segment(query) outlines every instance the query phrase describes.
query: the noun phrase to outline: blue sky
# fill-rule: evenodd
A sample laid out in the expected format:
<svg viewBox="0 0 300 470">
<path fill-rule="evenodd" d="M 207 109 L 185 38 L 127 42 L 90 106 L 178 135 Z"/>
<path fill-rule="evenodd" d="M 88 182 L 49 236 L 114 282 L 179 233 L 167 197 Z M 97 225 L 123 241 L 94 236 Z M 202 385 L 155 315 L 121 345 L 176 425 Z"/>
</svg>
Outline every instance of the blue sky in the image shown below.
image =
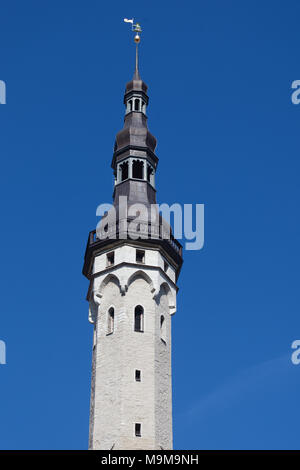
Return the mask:
<svg viewBox="0 0 300 470">
<path fill-rule="evenodd" d="M 0 449 L 87 449 L 92 330 L 88 320 L 88 307 L 85 297 L 89 282 L 80 274 L 88 231 L 96 227 L 96 205 L 111 201 L 113 179 L 110 167 L 115 134 L 123 126 L 123 89 L 133 73 L 134 49 L 129 28 L 121 19 L 134 16 L 143 26 L 140 66 L 142 77 L 149 86 L 150 103 L 148 111 L 150 131 L 157 137 L 159 162 L 157 177 L 158 202 L 205 203 L 205 246 L 200 252 L 187 251 L 179 283 L 178 310 L 173 320 L 173 370 L 174 446 L 178 449 L 204 449 L 299 448 L 299 404 L 300 366 L 291 365 L 291 342 L 300 338 L 299 247 L 299 148 L 300 106 L 291 104 L 291 82 L 299 78 L 299 1 L 231 1 L 114 2 L 53 0 L 45 2 L 12 0 L 1 5 L 1 55 L 0 78 L 7 83 L 7 104 L 0 106 L 1 136 L 1 280 L 0 338 L 7 344 L 7 365 L 0 365 Z"/>
</svg>

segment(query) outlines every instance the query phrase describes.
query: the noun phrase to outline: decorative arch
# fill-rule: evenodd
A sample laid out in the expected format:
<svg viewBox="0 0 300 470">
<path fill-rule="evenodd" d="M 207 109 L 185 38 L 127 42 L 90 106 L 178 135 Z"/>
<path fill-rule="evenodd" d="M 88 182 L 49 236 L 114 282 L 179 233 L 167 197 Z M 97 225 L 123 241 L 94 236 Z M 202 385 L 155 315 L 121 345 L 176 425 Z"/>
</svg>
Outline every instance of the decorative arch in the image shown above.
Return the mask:
<svg viewBox="0 0 300 470">
<path fill-rule="evenodd" d="M 163 282 L 160 286 L 158 296 L 157 294 L 157 299 L 159 299 L 162 294 L 165 294 L 167 297 L 169 308 L 169 312 L 172 316 L 176 311 L 176 303 L 174 299 L 174 297 L 170 288 L 167 282 Z"/>
<path fill-rule="evenodd" d="M 96 296 L 101 298 L 103 296 L 103 292 L 108 283 L 111 282 L 115 283 L 119 288 L 122 295 L 124 295 L 123 289 L 122 289 L 120 281 L 118 277 L 114 274 L 109 273 L 106 277 L 105 277 L 101 283 L 99 288 L 96 294 Z"/>
<path fill-rule="evenodd" d="M 151 293 L 155 293 L 155 289 L 152 281 L 148 274 L 141 270 L 137 270 L 139 271 L 134 272 L 129 278 L 127 282 L 127 290 L 129 287 L 136 279 L 141 278 L 145 280 L 148 284 L 150 288 Z"/>
</svg>

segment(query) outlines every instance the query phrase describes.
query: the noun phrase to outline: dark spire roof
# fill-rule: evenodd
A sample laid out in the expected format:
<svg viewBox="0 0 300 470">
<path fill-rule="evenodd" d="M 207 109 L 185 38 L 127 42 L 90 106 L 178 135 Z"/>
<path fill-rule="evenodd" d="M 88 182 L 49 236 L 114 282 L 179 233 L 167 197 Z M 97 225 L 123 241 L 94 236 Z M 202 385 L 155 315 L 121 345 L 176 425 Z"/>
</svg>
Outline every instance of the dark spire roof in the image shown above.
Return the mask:
<svg viewBox="0 0 300 470">
<path fill-rule="evenodd" d="M 147 124 L 147 117 L 143 113 L 132 111 L 125 116 L 123 129 L 117 133 L 115 142 L 114 155 L 118 154 L 124 149 L 128 150 L 128 147 L 130 147 L 134 150 L 148 150 L 152 153 L 154 153 L 156 146 L 157 141 L 155 137 L 151 133 L 148 129 Z"/>
<path fill-rule="evenodd" d="M 154 154 L 157 142 L 155 137 L 150 132 L 147 125 L 147 116 L 142 111 L 135 111 L 133 105 L 133 110 L 127 113 L 124 118 L 124 124 L 123 129 L 118 132 L 116 136 L 112 164 L 114 169 L 116 161 L 122 158 L 124 152 L 128 151 L 129 149 L 136 150 L 144 150 L 147 154 L 151 154 L 153 160 L 157 163 L 158 159 L 155 154 Z M 127 83 L 124 96 L 124 104 L 126 105 L 131 98 L 141 97 L 147 106 L 149 99 L 147 92 L 148 88 L 145 82 L 141 79 L 137 62 L 132 80 Z"/>
<path fill-rule="evenodd" d="M 144 158 L 156 169 L 158 161 L 158 157 L 154 154 L 157 142 L 155 137 L 150 132 L 147 125 L 146 106 L 148 103 L 147 86 L 140 76 L 137 63 L 132 80 L 127 83 L 124 96 L 124 103 L 126 107 L 126 111 L 123 128 L 117 133 L 115 141 L 114 152 L 112 162 L 112 167 L 116 173 L 118 163 L 129 157 Z M 119 196 L 124 195 L 128 196 L 128 205 L 139 202 L 147 205 L 156 203 L 155 189 L 145 180 L 136 180 L 129 178 L 115 186 L 114 195 L 114 204 L 118 211 L 118 206 Z M 139 103 L 139 110 L 135 110 L 135 99 L 146 104 L 141 108 Z M 129 101 L 133 110 L 130 111 Z"/>
<path fill-rule="evenodd" d="M 164 238 L 164 233 L 169 233 L 170 225 L 161 217 L 156 206 L 156 220 L 153 220 L 153 207 L 156 203 L 156 191 L 152 181 L 145 177 L 145 172 L 149 169 L 156 170 L 158 159 L 154 152 L 156 147 L 156 139 L 150 132 L 147 126 L 146 107 L 148 103 L 147 86 L 140 76 L 138 65 L 138 50 L 136 50 L 136 61 L 135 70 L 132 80 L 127 83 L 124 98 L 126 109 L 123 129 L 117 133 L 112 163 L 112 167 L 116 176 L 118 171 L 123 164 L 127 165 L 127 175 L 116 183 L 113 196 L 113 206 L 102 219 L 100 231 L 92 231 L 89 236 L 85 257 L 83 272 L 86 277 L 92 280 L 92 265 L 95 255 L 105 251 L 113 249 L 123 243 L 125 238 L 133 238 L 131 230 L 138 236 L 134 238 L 136 244 L 142 247 L 159 248 L 163 250 L 165 256 L 171 258 L 178 276 L 182 263 L 182 248 L 179 242 L 175 240 L 171 231 L 170 238 Z M 136 229 L 127 228 L 127 223 L 132 221 L 133 215 L 129 215 L 129 207 L 137 203 L 143 204 L 149 210 L 139 215 L 144 218 Z M 137 164 L 142 160 L 144 163 L 143 178 L 132 171 L 135 167 L 128 165 L 128 161 Z M 136 44 L 140 42 L 139 33 L 141 29 L 137 23 L 135 30 L 136 34 L 135 39 Z M 109 220 L 112 231 L 107 238 L 106 231 Z M 122 206 L 124 200 L 122 196 L 126 196 L 127 214 Z M 106 236 L 101 237 L 99 233 Z M 131 174 L 128 170 L 132 170 Z"/>
<path fill-rule="evenodd" d="M 142 80 L 140 76 L 139 70 L 138 51 L 138 44 L 136 44 L 136 54 L 135 69 L 134 73 L 133 78 L 130 82 L 127 83 L 126 88 L 124 100 L 125 103 L 126 94 L 133 90 L 136 91 L 142 91 L 146 95 L 148 87 L 147 86 Z M 147 103 L 148 101 L 148 96 L 147 98 Z"/>
<path fill-rule="evenodd" d="M 142 80 L 138 71 L 135 71 L 132 80 L 127 83 L 124 98 L 124 102 L 127 97 L 128 93 L 135 91 L 144 93 L 147 97 L 147 103 L 149 98 L 148 99 L 147 92 L 148 88 L 145 82 Z"/>
</svg>

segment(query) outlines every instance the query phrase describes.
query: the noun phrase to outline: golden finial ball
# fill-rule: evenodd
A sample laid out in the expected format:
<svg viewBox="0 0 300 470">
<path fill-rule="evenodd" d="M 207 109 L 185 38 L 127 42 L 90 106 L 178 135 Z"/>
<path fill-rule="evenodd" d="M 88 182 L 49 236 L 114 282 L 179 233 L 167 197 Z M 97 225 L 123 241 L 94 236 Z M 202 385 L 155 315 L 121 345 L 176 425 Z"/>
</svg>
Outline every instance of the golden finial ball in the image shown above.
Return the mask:
<svg viewBox="0 0 300 470">
<path fill-rule="evenodd" d="M 139 34 L 136 34 L 134 38 L 135 43 L 138 44 L 140 43 L 140 38 Z"/>
</svg>

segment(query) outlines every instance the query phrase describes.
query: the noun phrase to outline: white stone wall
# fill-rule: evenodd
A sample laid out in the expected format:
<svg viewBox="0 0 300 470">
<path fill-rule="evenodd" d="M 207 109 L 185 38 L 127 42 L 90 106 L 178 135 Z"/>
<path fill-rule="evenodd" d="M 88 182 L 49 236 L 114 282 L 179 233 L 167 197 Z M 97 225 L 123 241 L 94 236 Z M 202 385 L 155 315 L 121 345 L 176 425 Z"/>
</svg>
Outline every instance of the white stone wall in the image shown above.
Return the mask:
<svg viewBox="0 0 300 470">
<path fill-rule="evenodd" d="M 157 371 L 155 385 L 155 410 L 156 428 L 155 426 L 157 448 L 168 449 L 173 449 L 172 428 L 172 387 L 171 364 L 171 316 L 168 312 L 169 303 L 166 289 L 163 285 L 156 299 L 156 329 L 158 332 L 155 337 L 155 362 Z M 161 340 L 160 317 L 163 316 L 166 323 L 166 334 L 165 341 Z"/>
<path fill-rule="evenodd" d="M 94 351 L 94 372 L 92 380 L 91 413 L 90 434 L 90 449 L 172 449 L 171 349 L 171 315 L 176 309 L 176 286 L 157 268 L 164 266 L 164 256 L 157 250 L 145 250 L 145 266 L 118 266 L 119 263 L 129 262 L 135 264 L 136 247 L 125 245 L 115 250 L 115 268 L 95 276 L 90 308 L 90 319 L 97 322 L 97 339 Z M 144 332 L 134 332 L 134 308 L 140 304 L 144 309 Z M 110 307 L 115 307 L 114 333 L 107 336 L 107 312 Z M 94 274 L 106 268 L 106 253 L 96 257 L 94 264 Z M 160 315 L 164 315 L 166 326 L 166 342 L 161 341 L 160 322 Z M 141 423 L 141 437 L 135 437 L 135 423 Z M 135 382 L 135 369 L 141 370 L 141 382 Z"/>
<path fill-rule="evenodd" d="M 114 251 L 115 255 L 115 265 L 126 262 L 127 263 L 136 263 L 136 247 L 127 244 L 113 250 Z M 147 249 L 145 253 L 145 265 L 155 266 L 159 267 L 164 271 L 164 260 L 169 261 L 156 249 Z M 106 255 L 112 250 L 108 250 L 108 251 L 99 255 L 95 259 L 93 269 L 93 274 L 103 270 L 107 269 L 107 262 Z M 176 281 L 176 276 L 175 269 L 168 262 L 168 267 L 167 274 L 170 279 L 175 283 Z"/>
<path fill-rule="evenodd" d="M 120 363 L 120 358 L 123 353 L 122 349 L 123 345 L 119 339 L 121 335 L 121 325 L 119 319 L 122 308 L 122 303 L 119 288 L 116 282 L 112 280 L 108 284 L 105 289 L 105 294 L 101 308 L 98 309 L 95 367 L 95 385 L 93 439 L 92 447 L 96 449 L 111 449 L 118 437 L 119 433 L 114 417 L 120 416 L 121 410 L 121 405 L 122 389 L 121 385 L 122 379 L 122 371 Z M 107 336 L 107 311 L 112 305 L 115 309 L 115 330 L 114 334 Z"/>
</svg>

